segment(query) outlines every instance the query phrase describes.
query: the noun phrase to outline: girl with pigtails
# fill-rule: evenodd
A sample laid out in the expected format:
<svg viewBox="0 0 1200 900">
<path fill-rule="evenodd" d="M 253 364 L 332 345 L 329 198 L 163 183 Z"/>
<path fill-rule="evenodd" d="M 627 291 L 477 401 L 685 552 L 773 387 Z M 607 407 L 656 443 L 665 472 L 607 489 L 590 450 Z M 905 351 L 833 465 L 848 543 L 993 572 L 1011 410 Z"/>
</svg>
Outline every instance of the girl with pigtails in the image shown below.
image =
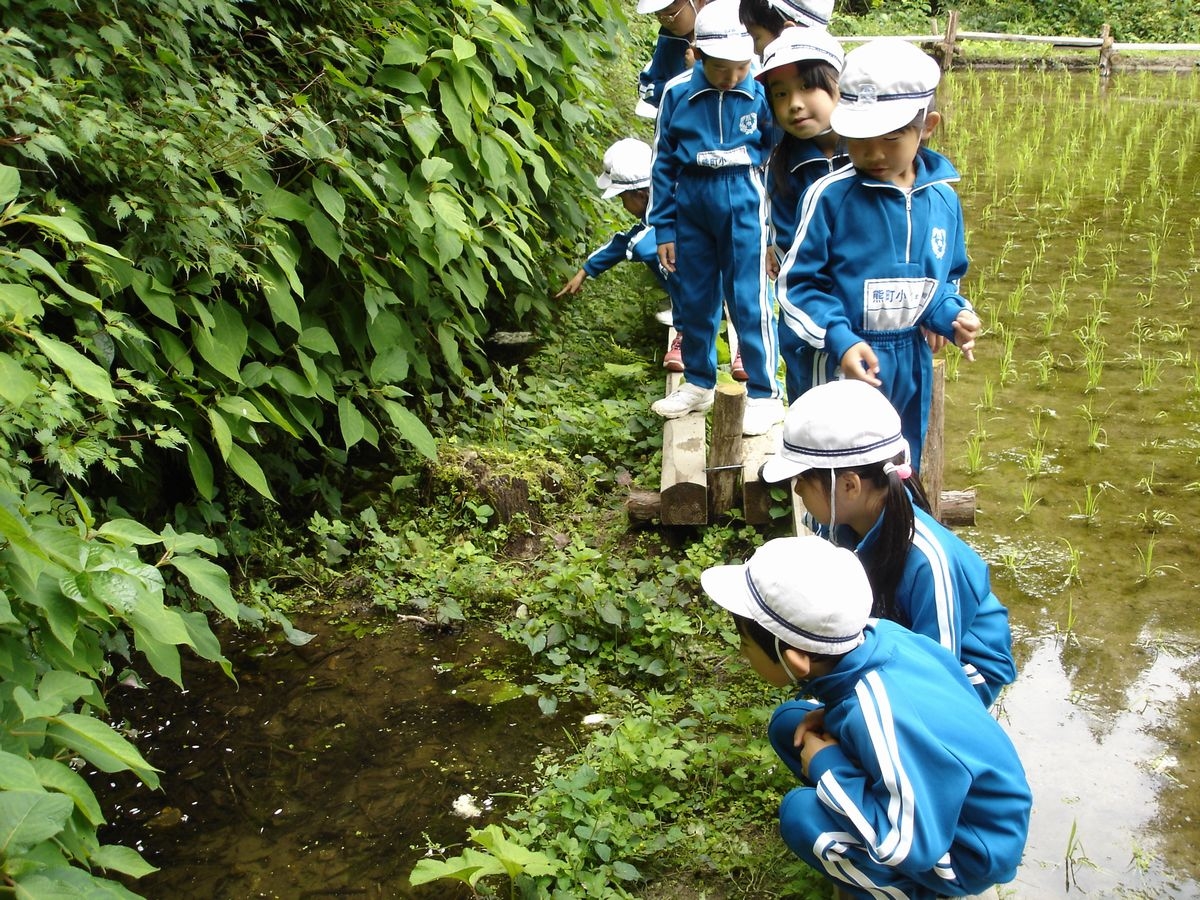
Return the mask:
<svg viewBox="0 0 1200 900">
<path fill-rule="evenodd" d="M 762 480 L 775 483 L 795 478 L 795 488 L 817 530 L 838 545 L 854 549 L 869 576 L 874 598 L 872 616 L 893 620 L 940 643 L 955 654 L 984 705 L 990 707 L 1003 687 L 1015 678 L 1007 610 L 991 590 L 987 564 L 975 551 L 931 516 L 925 493 L 911 466 L 908 443 L 902 435 L 900 417 L 881 391 L 860 380 L 839 380 L 813 387 L 791 405 L 784 421 L 782 449 L 763 466 Z"/>
</svg>

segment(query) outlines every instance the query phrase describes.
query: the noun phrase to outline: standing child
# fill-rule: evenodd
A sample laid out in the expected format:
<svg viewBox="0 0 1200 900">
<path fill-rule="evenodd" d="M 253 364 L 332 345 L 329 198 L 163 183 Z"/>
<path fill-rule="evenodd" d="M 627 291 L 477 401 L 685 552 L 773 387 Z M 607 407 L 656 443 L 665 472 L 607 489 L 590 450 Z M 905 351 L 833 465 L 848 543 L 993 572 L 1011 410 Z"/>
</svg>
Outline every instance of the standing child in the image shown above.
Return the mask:
<svg viewBox="0 0 1200 900">
<path fill-rule="evenodd" d="M 660 24 L 660 29 L 651 59 L 639 75 L 639 101 L 635 110 L 638 115 L 648 118 L 656 118 L 665 84 L 692 66 L 692 35 L 699 10 L 704 6 L 705 0 L 638 0 L 636 9 L 638 13 L 656 15 Z"/>
<path fill-rule="evenodd" d="M 769 151 L 769 111 L 762 86 L 750 76 L 753 42 L 738 20 L 736 0 L 714 0 L 699 11 L 695 31 L 696 66 L 667 85 L 656 126 L 649 220 L 656 230 L 659 260 L 668 272 L 679 272 L 673 311 L 677 327 L 683 332 L 682 352 L 687 382 L 651 407 L 658 414 L 670 419 L 711 407 L 716 379 L 716 341 L 724 293 L 740 342 L 741 357 L 747 374 L 747 399 L 743 423 L 744 434 L 764 434 L 783 416 L 776 376 L 778 353 L 774 311 L 768 295 L 766 263 L 765 191 L 761 172 Z"/>
<path fill-rule="evenodd" d="M 764 84 L 781 137 L 772 152 L 767 171 L 773 253 L 768 259 L 768 274 L 774 279 L 794 240 L 801 199 L 814 181 L 848 164 L 850 160 L 839 147 L 839 136 L 830 128 L 830 117 L 838 99 L 838 80 L 845 58 L 839 41 L 823 29 L 788 27 L 764 49 L 762 67 L 756 78 Z M 779 329 L 780 354 L 786 360 L 785 381 L 789 404 L 812 385 L 815 352 L 789 327 Z"/>
<path fill-rule="evenodd" d="M 940 643 L 958 659 L 966 676 L 985 706 L 991 705 L 1004 685 L 1012 682 L 1016 675 L 1007 610 L 991 590 L 988 565 L 976 552 L 931 516 L 920 481 L 911 471 L 899 416 L 881 392 L 862 381 L 847 380 L 825 383 L 807 392 L 789 408 L 784 424 L 782 449 L 763 466 L 762 479 L 774 483 L 797 477 L 795 488 L 810 516 L 827 531 L 833 543 L 854 549 L 867 571 L 874 595 L 872 615 L 891 619 Z"/>
<path fill-rule="evenodd" d="M 969 302 L 959 294 L 958 285 L 967 268 L 962 209 L 953 185 L 960 177 L 946 158 L 922 146 L 941 120 L 932 103 L 941 72 L 934 61 L 913 45 L 895 37 L 866 42 L 847 54 L 840 82 L 840 98 L 830 118 L 833 129 L 844 139 L 853 165 L 820 179 L 806 195 L 795 240 L 779 274 L 778 294 L 783 322 L 820 354 L 821 381 L 842 377 L 858 379 L 881 388 L 898 411 L 918 469 L 927 425 L 932 388 L 932 353 L 921 327 L 956 342 L 969 360 L 981 325 Z"/>
<path fill-rule="evenodd" d="M 868 619 L 872 592 L 856 556 L 815 536 L 774 539 L 758 549 L 746 564 L 714 567 L 702 573 L 702 586 L 711 599 L 734 615 L 743 654 L 761 677 L 780 688 L 794 683 L 817 701 L 792 700 L 775 709 L 768 731 L 774 749 L 803 784 L 785 794 L 779 810 L 781 835 L 790 849 L 837 887 L 839 896 L 919 900 L 976 894 L 1015 877 L 1027 837 L 1032 797 L 1021 762 L 1007 734 L 977 701 L 954 658 L 935 642 L 886 620 Z M 816 708 L 825 711 L 819 728 L 804 717 Z"/>
<path fill-rule="evenodd" d="M 828 28 L 833 8 L 833 0 L 740 0 L 739 13 L 742 22 L 754 40 L 756 53 L 764 56 L 766 46 L 773 40 L 780 36 L 784 29 L 790 27 L 813 28 L 823 30 Z"/>
</svg>

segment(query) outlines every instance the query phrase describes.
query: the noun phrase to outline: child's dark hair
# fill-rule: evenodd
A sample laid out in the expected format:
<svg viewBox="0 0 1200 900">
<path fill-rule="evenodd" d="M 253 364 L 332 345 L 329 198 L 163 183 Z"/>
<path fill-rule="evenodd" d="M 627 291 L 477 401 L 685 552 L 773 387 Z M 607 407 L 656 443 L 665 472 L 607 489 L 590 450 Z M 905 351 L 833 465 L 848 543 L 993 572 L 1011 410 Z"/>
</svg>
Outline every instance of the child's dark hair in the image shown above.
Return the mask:
<svg viewBox="0 0 1200 900">
<path fill-rule="evenodd" d="M 803 140 L 783 131 L 780 140 L 772 150 L 768 163 L 770 173 L 770 190 L 773 196 L 786 201 L 792 199 L 793 185 L 787 169 L 787 164 L 791 157 L 791 148 Z M 837 70 L 827 62 L 819 60 L 810 60 L 791 64 L 796 67 L 798 76 L 809 89 L 822 89 L 832 98 L 837 96 L 839 77 Z M 769 103 L 771 90 L 768 77 L 763 80 Z"/>
<path fill-rule="evenodd" d="M 779 653 L 777 648 L 791 646 L 781 641 L 777 641 L 776 637 L 757 621 L 731 612 L 737 631 L 758 646 L 770 660 L 782 664 Z M 811 661 L 822 661 L 837 658 L 827 654 L 817 654 L 806 651 Z"/>
<path fill-rule="evenodd" d="M 792 22 L 779 11 L 774 8 L 768 0 L 740 0 L 739 15 L 742 24 L 747 27 L 755 26 L 763 28 L 776 36 Z"/>
<path fill-rule="evenodd" d="M 931 510 L 923 485 L 915 472 L 907 478 L 901 478 L 898 471 L 885 472 L 886 461 L 863 466 L 838 469 L 811 469 L 798 476 L 819 485 L 828 495 L 832 479 L 845 472 L 854 472 L 863 481 L 887 492 L 883 512 L 883 525 L 876 545 L 877 549 L 864 564 L 872 589 L 874 599 L 871 616 L 890 619 L 908 627 L 911 623 L 895 604 L 895 589 L 900 579 L 915 533 L 914 503 L 927 513 Z M 897 466 L 905 463 L 903 453 L 889 461 Z"/>
</svg>

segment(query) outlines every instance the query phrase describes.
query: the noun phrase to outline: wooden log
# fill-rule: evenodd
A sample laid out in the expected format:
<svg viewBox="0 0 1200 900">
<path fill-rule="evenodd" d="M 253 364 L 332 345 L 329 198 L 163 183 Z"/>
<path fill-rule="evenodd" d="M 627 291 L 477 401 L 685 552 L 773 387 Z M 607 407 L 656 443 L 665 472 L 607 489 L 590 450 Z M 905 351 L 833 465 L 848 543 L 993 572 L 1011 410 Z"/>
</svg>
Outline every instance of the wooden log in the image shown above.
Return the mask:
<svg viewBox="0 0 1200 900">
<path fill-rule="evenodd" d="M 747 389 L 740 383 L 723 382 L 716 386 L 714 401 L 712 431 L 708 467 L 708 480 L 710 511 L 713 517 L 725 515 L 734 506 L 741 469 L 743 445 L 742 429 Z"/>
<path fill-rule="evenodd" d="M 973 489 L 941 492 L 938 506 L 940 513 L 938 520 L 946 526 L 971 526 L 975 525 L 976 501 L 976 495 Z"/>
<path fill-rule="evenodd" d="M 660 492 L 637 489 L 630 491 L 625 501 L 625 509 L 631 522 L 642 524 L 650 522 L 660 518 L 661 512 L 661 496 Z"/>
<path fill-rule="evenodd" d="M 757 525 L 770 523 L 771 502 L 770 491 L 773 486 L 759 480 L 759 473 L 766 460 L 777 452 L 781 441 L 782 423 L 776 423 L 767 434 L 743 438 L 742 477 L 742 508 L 748 524 Z"/>
<path fill-rule="evenodd" d="M 921 456 L 920 477 L 931 506 L 931 512 L 935 520 L 939 518 L 940 495 L 943 481 L 944 451 L 944 435 L 945 359 L 935 359 L 933 363 L 933 376 L 931 402 L 927 430 Z"/>
</svg>

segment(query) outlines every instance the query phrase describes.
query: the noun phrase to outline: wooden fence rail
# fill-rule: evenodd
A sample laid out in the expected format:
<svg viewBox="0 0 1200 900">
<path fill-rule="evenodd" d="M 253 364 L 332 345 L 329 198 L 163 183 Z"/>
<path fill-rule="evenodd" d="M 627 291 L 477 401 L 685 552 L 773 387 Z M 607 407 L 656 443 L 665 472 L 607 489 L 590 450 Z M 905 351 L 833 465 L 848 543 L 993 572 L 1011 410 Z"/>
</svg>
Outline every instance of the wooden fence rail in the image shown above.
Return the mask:
<svg viewBox="0 0 1200 900">
<path fill-rule="evenodd" d="M 958 31 L 959 15 L 957 11 L 950 11 L 944 32 L 939 29 L 936 20 L 931 20 L 932 28 L 931 33 L 899 35 L 901 39 L 916 43 L 932 44 L 944 70 L 951 68 L 960 41 L 982 41 L 1045 44 L 1070 48 L 1098 50 L 1098 68 L 1102 77 L 1111 74 L 1113 57 L 1116 52 L 1169 52 L 1200 53 L 1200 43 L 1146 43 L 1113 41 L 1109 24 L 1104 25 L 1100 35 L 1095 37 L 1031 35 L 976 31 Z M 842 43 L 861 43 L 873 40 L 877 36 L 837 36 Z"/>
</svg>

